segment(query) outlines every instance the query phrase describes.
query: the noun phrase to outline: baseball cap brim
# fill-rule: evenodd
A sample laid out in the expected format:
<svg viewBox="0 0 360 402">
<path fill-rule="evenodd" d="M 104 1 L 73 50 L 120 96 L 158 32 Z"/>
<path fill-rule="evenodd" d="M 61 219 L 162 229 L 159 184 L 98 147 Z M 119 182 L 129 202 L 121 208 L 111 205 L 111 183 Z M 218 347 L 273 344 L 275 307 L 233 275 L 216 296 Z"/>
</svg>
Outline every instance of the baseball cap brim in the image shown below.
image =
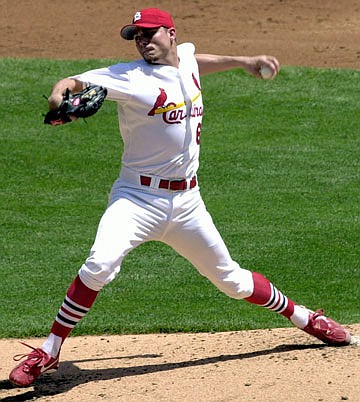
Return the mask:
<svg viewBox="0 0 360 402">
<path fill-rule="evenodd" d="M 140 24 L 130 24 L 126 25 L 121 29 L 120 34 L 123 39 L 129 40 L 133 40 L 136 32 L 138 28 L 158 28 L 162 25 L 156 24 L 147 23 L 144 23 Z"/>
</svg>

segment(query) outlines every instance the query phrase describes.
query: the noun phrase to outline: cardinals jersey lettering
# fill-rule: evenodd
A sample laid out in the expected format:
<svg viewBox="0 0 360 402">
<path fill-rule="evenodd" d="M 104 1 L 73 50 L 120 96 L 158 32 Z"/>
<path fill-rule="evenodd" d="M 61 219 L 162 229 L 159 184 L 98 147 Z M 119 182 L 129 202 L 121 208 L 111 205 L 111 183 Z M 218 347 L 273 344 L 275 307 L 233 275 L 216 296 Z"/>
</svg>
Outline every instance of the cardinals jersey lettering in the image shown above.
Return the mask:
<svg viewBox="0 0 360 402">
<path fill-rule="evenodd" d="M 126 63 L 121 63 L 105 68 L 97 69 L 72 77 L 81 81 L 106 87 L 108 91 L 107 99 L 113 100 L 118 103 L 118 111 L 120 131 L 124 142 L 124 149 L 122 159 L 122 165 L 143 174 L 150 174 L 170 178 L 192 178 L 196 173 L 199 163 L 199 150 L 200 136 L 203 107 L 198 67 L 195 56 L 195 46 L 189 42 L 178 46 L 179 68 L 163 65 L 152 65 L 142 60 Z"/>
</svg>

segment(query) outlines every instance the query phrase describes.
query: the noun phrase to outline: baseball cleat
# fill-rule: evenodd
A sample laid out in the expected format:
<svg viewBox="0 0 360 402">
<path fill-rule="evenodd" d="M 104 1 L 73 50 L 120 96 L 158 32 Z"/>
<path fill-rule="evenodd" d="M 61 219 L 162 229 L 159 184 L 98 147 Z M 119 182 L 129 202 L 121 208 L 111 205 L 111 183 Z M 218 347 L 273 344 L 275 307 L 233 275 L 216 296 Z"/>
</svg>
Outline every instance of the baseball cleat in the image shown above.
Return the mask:
<svg viewBox="0 0 360 402">
<path fill-rule="evenodd" d="M 19 342 L 26 346 L 34 350 L 28 354 L 21 354 L 14 356 L 14 360 L 18 361 L 26 357 L 26 359 L 13 369 L 10 374 L 9 377 L 10 382 L 17 386 L 26 387 L 32 384 L 41 374 L 45 373 L 49 373 L 53 372 L 57 370 L 59 365 L 59 355 L 55 359 L 39 348 L 35 348 L 25 343 Z"/>
<path fill-rule="evenodd" d="M 338 323 L 328 317 L 324 316 L 324 312 L 321 308 L 313 312 L 309 310 L 309 321 L 307 325 L 303 330 L 307 333 L 332 346 L 345 346 L 350 344 L 351 340 L 351 336 L 349 332 L 343 327 Z"/>
</svg>

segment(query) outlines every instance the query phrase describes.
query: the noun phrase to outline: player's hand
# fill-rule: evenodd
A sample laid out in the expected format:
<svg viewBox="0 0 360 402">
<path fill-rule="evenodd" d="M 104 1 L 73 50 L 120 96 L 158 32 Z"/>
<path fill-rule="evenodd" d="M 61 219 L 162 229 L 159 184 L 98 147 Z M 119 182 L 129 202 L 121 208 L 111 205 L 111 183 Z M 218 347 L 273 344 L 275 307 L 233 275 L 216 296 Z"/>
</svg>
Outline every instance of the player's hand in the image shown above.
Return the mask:
<svg viewBox="0 0 360 402">
<path fill-rule="evenodd" d="M 280 70 L 280 63 L 274 56 L 260 55 L 258 56 L 254 56 L 249 58 L 249 63 L 244 68 L 252 75 L 258 78 L 263 79 L 272 79 L 276 77 Z"/>
<path fill-rule="evenodd" d="M 63 99 L 63 95 L 59 93 L 53 93 L 49 96 L 48 101 L 49 107 L 49 111 L 55 111 L 59 108 L 62 103 Z M 68 115 L 69 119 L 73 122 L 77 120 L 78 119 L 76 116 L 72 115 Z"/>
<path fill-rule="evenodd" d="M 60 106 L 63 100 L 63 94 L 59 93 L 53 93 L 48 97 L 49 110 L 57 110 Z M 69 115 L 68 117 L 74 122 L 75 121 L 79 118 L 73 115 Z"/>
<path fill-rule="evenodd" d="M 63 98 L 63 94 L 59 93 L 52 93 L 48 98 L 49 110 L 54 110 L 58 109 L 62 102 Z"/>
</svg>

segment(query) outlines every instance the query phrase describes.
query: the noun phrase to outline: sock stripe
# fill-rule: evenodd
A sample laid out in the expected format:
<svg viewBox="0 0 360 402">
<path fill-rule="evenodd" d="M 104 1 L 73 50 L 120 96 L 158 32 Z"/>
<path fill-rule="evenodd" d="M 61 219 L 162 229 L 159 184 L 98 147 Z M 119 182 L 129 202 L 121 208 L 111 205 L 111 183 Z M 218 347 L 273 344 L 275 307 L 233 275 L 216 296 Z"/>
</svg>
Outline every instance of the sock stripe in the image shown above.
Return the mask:
<svg viewBox="0 0 360 402">
<path fill-rule="evenodd" d="M 76 314 L 68 308 L 65 308 L 64 304 L 63 304 L 60 309 L 61 312 L 70 318 L 75 319 L 80 319 L 84 316 L 82 315 Z"/>
<path fill-rule="evenodd" d="M 273 284 L 270 284 L 271 288 L 271 296 L 268 302 L 262 305 L 264 307 L 270 310 L 280 313 L 284 311 L 287 308 L 288 304 L 288 298 L 281 293 Z"/>
<path fill-rule="evenodd" d="M 68 328 L 74 328 L 77 323 L 84 317 L 89 310 L 89 308 L 84 307 L 74 302 L 67 296 L 66 296 L 60 309 L 56 317 L 56 321 L 60 324 Z"/>
<path fill-rule="evenodd" d="M 276 300 L 274 304 L 272 305 L 270 309 L 276 311 L 277 307 L 278 309 L 279 303 L 280 305 L 283 301 L 283 296 L 275 287 L 276 295 Z"/>
<path fill-rule="evenodd" d="M 67 305 L 68 307 L 76 313 L 78 313 L 83 316 L 89 311 L 89 308 L 84 308 L 86 307 L 81 306 L 74 302 L 66 296 L 64 300 L 63 304 Z"/>
<path fill-rule="evenodd" d="M 272 305 L 276 302 L 277 290 L 272 283 L 271 285 L 270 283 L 271 289 L 271 294 L 270 298 L 268 302 L 262 305 L 263 307 L 267 308 L 271 308 Z"/>
<path fill-rule="evenodd" d="M 280 313 L 287 307 L 288 301 L 287 297 L 281 294 L 282 298 L 282 302 L 278 303 L 277 307 L 272 310 L 274 311 Z"/>
<path fill-rule="evenodd" d="M 75 326 L 77 322 L 72 321 L 67 319 L 64 317 L 59 313 L 58 313 L 55 320 L 57 322 L 61 325 L 71 329 Z"/>
<path fill-rule="evenodd" d="M 82 317 L 78 316 L 70 315 L 66 313 L 67 312 L 62 309 L 60 309 L 58 313 L 61 317 L 63 317 L 69 321 L 74 322 L 79 322 Z"/>
</svg>

